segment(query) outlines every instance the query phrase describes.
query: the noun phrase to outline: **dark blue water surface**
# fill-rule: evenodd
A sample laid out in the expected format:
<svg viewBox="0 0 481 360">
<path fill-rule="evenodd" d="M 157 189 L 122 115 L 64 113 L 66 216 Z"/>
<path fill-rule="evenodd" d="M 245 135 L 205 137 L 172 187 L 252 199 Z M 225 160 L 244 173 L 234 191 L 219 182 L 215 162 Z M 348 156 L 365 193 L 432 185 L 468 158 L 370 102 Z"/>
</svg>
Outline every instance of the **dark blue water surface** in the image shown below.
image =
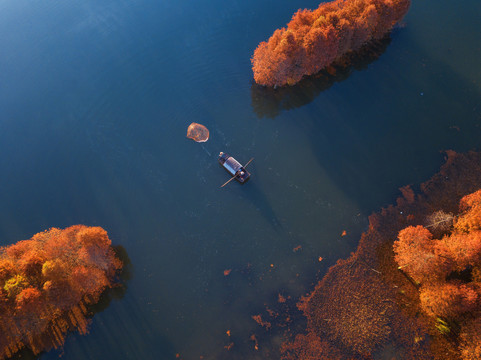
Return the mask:
<svg viewBox="0 0 481 360">
<path fill-rule="evenodd" d="M 267 334 L 250 318 L 276 303 L 279 292 L 294 299 L 308 292 L 328 267 L 354 250 L 370 213 L 394 201 L 400 186 L 426 181 L 442 164 L 444 150 L 479 150 L 481 135 L 481 44 L 479 40 L 481 5 L 480 1 L 414 1 L 408 15 L 374 57 L 333 78 L 304 82 L 289 91 L 273 93 L 253 85 L 250 58 L 258 43 L 286 24 L 297 8 L 316 8 L 317 1 L 225 0 L 130 0 L 39 1 L 1 0 L 0 9 L 0 245 L 10 244 L 51 227 L 66 227 L 74 224 L 99 225 L 107 230 L 114 244 L 124 246 L 132 264 L 125 294 L 94 316 L 89 336 L 70 335 L 64 349 L 64 359 L 174 359 L 177 352 L 185 359 L 275 359 L 280 338 Z M 233 183 L 220 190 L 229 175 L 217 165 L 217 152 L 226 150 L 243 163 L 253 157 L 251 182 L 243 186 Z M 184 138 L 189 123 L 200 122 L 210 129 L 211 139 L 202 145 Z M 253 349 L 252 333 L 261 339 L 259 352 Z M 61 351 L 41 355 L 41 359 L 56 359 Z M 232 341 L 236 344 L 229 352 L 223 347 Z M 226 278 L 222 271 L 233 269 Z"/>
</svg>

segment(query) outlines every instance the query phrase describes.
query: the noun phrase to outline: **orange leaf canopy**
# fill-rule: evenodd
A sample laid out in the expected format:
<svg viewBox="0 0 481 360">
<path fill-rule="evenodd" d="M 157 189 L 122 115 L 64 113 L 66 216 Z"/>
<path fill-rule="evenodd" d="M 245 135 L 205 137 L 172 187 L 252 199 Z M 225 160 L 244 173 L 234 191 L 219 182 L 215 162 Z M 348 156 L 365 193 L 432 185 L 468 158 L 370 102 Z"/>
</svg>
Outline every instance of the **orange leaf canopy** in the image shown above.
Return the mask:
<svg viewBox="0 0 481 360">
<path fill-rule="evenodd" d="M 64 229 L 52 228 L 46 231 L 36 234 L 31 238 L 6 247 L 0 247 L 0 359 L 9 358 L 23 347 L 28 347 L 36 354 L 54 348 L 61 347 L 68 332 L 75 331 L 86 334 L 91 312 L 87 306 L 97 303 L 104 290 L 114 286 L 116 275 L 123 266 L 122 262 L 117 258 L 106 231 L 100 227 L 90 227 L 82 225 L 77 225 Z"/>
<path fill-rule="evenodd" d="M 187 138 L 189 138 L 197 142 L 206 142 L 209 138 L 209 130 L 203 125 L 194 122 L 189 125 L 189 126 L 187 130 Z"/>
<path fill-rule="evenodd" d="M 303 77 L 315 74 L 350 51 L 358 51 L 361 46 L 374 39 L 380 39 L 391 30 L 394 25 L 401 20 L 406 13 L 410 5 L 410 0 L 335 0 L 330 2 L 324 2 L 315 10 L 298 10 L 286 27 L 276 30 L 268 41 L 261 42 L 256 49 L 251 60 L 253 67 L 254 79 L 257 84 L 272 87 L 293 85 L 300 81 Z"/>
</svg>

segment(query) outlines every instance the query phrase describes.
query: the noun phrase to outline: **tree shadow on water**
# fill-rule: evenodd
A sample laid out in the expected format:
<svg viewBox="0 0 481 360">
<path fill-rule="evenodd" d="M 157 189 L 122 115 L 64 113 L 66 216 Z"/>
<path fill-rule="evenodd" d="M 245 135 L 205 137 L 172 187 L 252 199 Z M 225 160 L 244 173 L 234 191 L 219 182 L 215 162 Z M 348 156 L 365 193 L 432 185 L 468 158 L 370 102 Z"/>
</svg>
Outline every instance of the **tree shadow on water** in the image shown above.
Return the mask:
<svg viewBox="0 0 481 360">
<path fill-rule="evenodd" d="M 479 140 L 481 133 L 481 110 L 479 106 L 480 92 L 476 84 L 460 77 L 456 71 L 441 59 L 434 58 L 421 47 L 412 46 L 405 54 L 402 66 L 403 80 L 391 88 L 386 86 L 383 94 L 379 95 L 378 102 L 346 111 L 336 119 L 335 123 L 307 117 L 299 122 L 309 139 L 312 152 L 319 164 L 346 195 L 358 205 L 361 211 L 368 213 L 388 204 L 394 198 L 398 196 L 398 188 L 408 184 L 419 184 L 424 181 L 442 165 L 445 150 L 463 152 L 480 149 Z M 368 96 L 360 95 L 362 103 Z M 319 141 L 319 134 L 323 134 L 323 142 Z M 418 90 L 426 91 L 428 97 Z M 383 102 L 389 106 L 380 106 Z"/>
<path fill-rule="evenodd" d="M 118 277 L 119 282 L 112 287 L 104 291 L 97 303 L 90 306 L 89 309 L 92 313 L 92 316 L 97 313 L 104 311 L 110 304 L 113 299 L 119 300 L 123 298 L 127 290 L 127 285 L 128 281 L 132 278 L 133 270 L 131 261 L 129 257 L 125 248 L 120 245 L 112 246 L 116 255 L 123 263 L 123 267 Z"/>
<path fill-rule="evenodd" d="M 350 52 L 329 66 L 314 75 L 305 78 L 297 84 L 293 86 L 286 86 L 275 89 L 259 85 L 253 83 L 251 87 L 252 108 L 259 118 L 265 117 L 274 118 L 279 115 L 280 111 L 294 109 L 308 104 L 314 100 L 320 93 L 330 88 L 334 83 L 346 80 L 354 70 L 362 70 L 367 69 L 368 65 L 378 59 L 386 50 L 391 41 L 389 33 L 383 39 L 371 41 L 356 52 Z"/>
</svg>

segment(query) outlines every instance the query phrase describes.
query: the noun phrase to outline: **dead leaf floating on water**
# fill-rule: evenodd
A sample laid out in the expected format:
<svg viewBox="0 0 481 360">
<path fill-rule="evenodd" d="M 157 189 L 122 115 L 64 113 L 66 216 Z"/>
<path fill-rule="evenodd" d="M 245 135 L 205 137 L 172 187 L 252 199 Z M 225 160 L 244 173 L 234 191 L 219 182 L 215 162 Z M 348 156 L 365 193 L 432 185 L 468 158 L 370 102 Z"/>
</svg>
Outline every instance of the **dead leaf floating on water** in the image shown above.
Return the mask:
<svg viewBox="0 0 481 360">
<path fill-rule="evenodd" d="M 189 126 L 187 130 L 187 138 L 189 138 L 197 142 L 206 142 L 209 138 L 209 130 L 203 125 L 194 122 L 189 125 Z"/>
</svg>

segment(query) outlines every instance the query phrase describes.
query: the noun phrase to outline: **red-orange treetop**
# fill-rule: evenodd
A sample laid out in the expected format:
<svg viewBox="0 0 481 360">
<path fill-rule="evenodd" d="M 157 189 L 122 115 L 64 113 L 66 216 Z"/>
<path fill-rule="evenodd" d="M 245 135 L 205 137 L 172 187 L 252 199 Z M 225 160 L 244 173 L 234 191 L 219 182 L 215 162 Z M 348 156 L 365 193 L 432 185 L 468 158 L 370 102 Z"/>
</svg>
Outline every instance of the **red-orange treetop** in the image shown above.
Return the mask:
<svg viewBox="0 0 481 360">
<path fill-rule="evenodd" d="M 292 85 L 300 81 L 303 76 L 315 74 L 341 56 L 347 52 L 357 50 L 369 40 L 382 38 L 406 13 L 410 5 L 410 0 L 338 0 L 328 3 L 322 3 L 317 10 L 298 10 L 285 28 L 277 29 L 267 42 L 261 42 L 256 49 L 252 59 L 254 78 L 257 84 L 275 87 L 275 86 Z"/>
<path fill-rule="evenodd" d="M 481 359 L 481 317 L 479 317 L 470 321 L 462 328 L 460 337 L 461 339 L 460 349 L 461 355 L 463 360 L 477 360 Z"/>
<path fill-rule="evenodd" d="M 122 263 L 115 256 L 109 239 L 105 230 L 99 227 L 91 227 L 76 225 L 63 230 L 55 228 L 34 235 L 31 239 L 21 241 L 8 247 L 0 248 L 0 331 L 3 335 L 0 339 L 0 359 L 10 356 L 24 346 L 30 347 L 35 353 L 62 345 L 66 332 L 75 329 L 84 334 L 87 330 L 86 310 L 85 305 L 97 302 L 101 294 L 106 288 L 111 286 L 116 272 L 121 269 Z"/>
<path fill-rule="evenodd" d="M 421 309 L 428 315 L 454 319 L 465 313 L 480 310 L 481 288 L 480 276 L 481 272 L 481 189 L 464 197 L 460 201 L 459 214 L 454 220 L 451 231 L 438 239 L 434 239 L 430 231 L 421 225 L 408 227 L 400 231 L 397 239 L 394 244 L 395 259 L 401 269 L 421 285 L 420 292 Z"/>
<path fill-rule="evenodd" d="M 481 230 L 481 189 L 475 192 L 462 198 L 460 202 L 460 210 L 464 212 L 463 216 L 459 217 L 455 222 L 454 227 L 459 232 L 469 232 L 475 230 Z"/>
</svg>

